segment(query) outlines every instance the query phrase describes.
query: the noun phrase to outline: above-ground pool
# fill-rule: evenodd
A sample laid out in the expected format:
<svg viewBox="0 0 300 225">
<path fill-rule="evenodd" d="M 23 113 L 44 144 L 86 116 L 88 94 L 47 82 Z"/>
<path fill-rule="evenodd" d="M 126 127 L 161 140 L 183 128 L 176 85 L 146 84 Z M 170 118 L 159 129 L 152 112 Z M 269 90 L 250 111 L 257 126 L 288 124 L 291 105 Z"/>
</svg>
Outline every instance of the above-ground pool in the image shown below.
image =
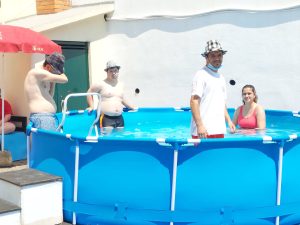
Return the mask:
<svg viewBox="0 0 300 225">
<path fill-rule="evenodd" d="M 32 141 L 29 157 L 29 167 L 63 177 L 63 198 L 64 220 L 76 224 L 102 224 L 159 225 L 171 224 L 182 225 L 191 224 L 195 225 L 232 224 L 255 225 L 280 224 L 300 224 L 300 143 L 299 139 L 300 129 L 300 120 L 299 113 L 284 111 L 267 110 L 267 130 L 242 130 L 234 134 L 229 134 L 223 139 L 191 140 L 189 129 L 191 114 L 188 108 L 177 109 L 169 108 L 142 108 L 136 111 L 124 112 L 125 126 L 123 131 L 108 133 L 88 133 L 95 117 L 94 113 L 89 114 L 85 111 L 72 111 L 68 115 L 63 126 L 63 133 L 32 129 L 28 125 L 28 134 L 31 133 Z"/>
</svg>

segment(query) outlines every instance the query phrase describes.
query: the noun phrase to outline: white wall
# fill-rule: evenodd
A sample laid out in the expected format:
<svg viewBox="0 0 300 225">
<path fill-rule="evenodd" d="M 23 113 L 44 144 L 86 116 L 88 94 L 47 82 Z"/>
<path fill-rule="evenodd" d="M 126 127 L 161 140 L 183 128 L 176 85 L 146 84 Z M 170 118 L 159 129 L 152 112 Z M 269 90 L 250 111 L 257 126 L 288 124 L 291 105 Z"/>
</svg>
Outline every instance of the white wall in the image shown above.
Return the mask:
<svg viewBox="0 0 300 225">
<path fill-rule="evenodd" d="M 72 5 L 75 6 L 82 5 L 93 4 L 102 3 L 109 2 L 113 2 L 113 0 L 70 0 Z"/>
<path fill-rule="evenodd" d="M 256 86 L 260 102 L 265 108 L 276 109 L 299 110 L 300 106 L 299 101 L 296 96 L 300 96 L 300 62 L 300 28 L 300 1 L 242 1 L 214 1 L 209 6 L 203 1 L 190 0 L 180 5 L 180 1 L 148 1 L 144 0 L 128 1 L 117 0 L 115 12 L 107 23 L 107 36 L 98 45 L 98 65 L 103 70 L 105 62 L 109 59 L 113 59 L 122 65 L 120 77 L 127 85 L 126 94 L 139 106 L 188 106 L 189 102 L 192 77 L 197 70 L 203 66 L 205 61 L 201 54 L 204 50 L 206 41 L 210 39 L 217 39 L 228 52 L 224 57 L 224 67 L 220 70 L 228 80 L 236 80 L 236 85 L 228 85 L 228 107 L 235 107 L 241 104 L 241 87 L 246 84 L 252 84 Z M 244 10 L 221 10 L 225 5 L 227 9 L 231 7 L 242 8 Z M 134 92 L 135 88 L 139 88 L 141 93 L 136 96 Z M 182 16 L 179 18 L 173 17 L 173 13 Z M 153 18 L 145 17 L 149 15 L 159 15 Z M 194 14 L 202 11 L 206 13 Z M 220 11 L 214 13 L 216 8 Z M 251 11 L 246 10 L 248 7 Z M 211 13 L 207 13 L 210 9 Z"/>
<path fill-rule="evenodd" d="M 35 15 L 36 13 L 36 0 L 1 0 L 1 20 L 0 22 L 6 22 L 13 19 L 25 17 L 31 15 Z"/>
<path fill-rule="evenodd" d="M 27 106 L 24 95 L 23 82 L 26 76 L 26 72 L 30 69 L 31 61 L 31 54 L 15 53 L 1 53 L 1 57 L 0 61 L 1 65 L 0 78 L 1 76 L 1 86 L 5 91 L 5 98 L 11 103 L 14 115 L 27 116 L 28 112 Z M 36 0 L 1 0 L 0 23 L 6 23 L 11 20 L 18 18 L 21 18 L 36 14 Z"/>
<path fill-rule="evenodd" d="M 240 10 L 272 10 L 293 7 L 299 5 L 300 0 L 263 0 L 265 1 L 257 0 L 210 0 L 211 1 L 203 0 L 159 0 L 115 0 L 115 10 L 114 17 L 115 19 L 120 18 L 122 19 L 127 18 L 137 18 L 149 16 L 175 16 L 173 15 L 182 16 L 193 15 L 201 13 L 207 13 L 212 11 L 221 10 L 239 9 Z"/>
<path fill-rule="evenodd" d="M 14 115 L 24 116 L 28 116 L 28 110 L 24 93 L 23 83 L 27 73 L 31 67 L 30 68 L 31 58 L 31 54 L 19 53 L 6 53 L 1 55 L 1 61 L 0 59 L 1 67 L 1 87 L 4 87 L 5 93 L 5 98 L 11 103 Z M 2 63 L 3 60 L 3 65 Z"/>
<path fill-rule="evenodd" d="M 98 81 L 103 79 L 104 73 L 103 69 L 101 69 L 101 65 L 99 62 L 103 61 L 103 59 L 100 59 L 100 52 L 103 52 L 105 48 L 101 44 L 101 40 L 107 35 L 106 29 L 106 25 L 102 14 L 82 21 L 70 24 L 68 26 L 64 26 L 44 32 L 46 36 L 53 40 L 68 41 L 72 41 L 89 42 L 89 63 L 90 83 Z"/>
<path fill-rule="evenodd" d="M 148 1 L 144 0 L 125 0 L 117 0 L 115 12 L 106 23 L 103 19 L 103 15 L 97 16 L 78 22 L 55 28 L 43 33 L 51 39 L 70 41 L 85 41 L 90 42 L 89 56 L 90 66 L 90 82 L 97 82 L 106 76 L 104 69 L 106 61 L 112 59 L 121 65 L 120 78 L 126 85 L 126 94 L 131 101 L 140 107 L 179 106 L 188 106 L 189 102 L 192 77 L 196 71 L 204 65 L 205 61 L 201 54 L 204 50 L 206 41 L 210 39 L 218 39 L 228 52 L 224 57 L 224 65 L 220 71 L 224 74 L 228 82 L 228 106 L 235 107 L 241 104 L 241 87 L 246 84 L 252 84 L 256 86 L 259 97 L 259 101 L 265 108 L 272 109 L 300 110 L 300 104 L 296 96 L 300 96 L 300 53 L 300 6 L 300 1 L 243 1 L 243 4 L 238 1 L 210 1 L 210 6 L 203 0 L 186 0 L 184 5 L 181 0 Z M 23 95 L 23 79 L 30 68 L 40 57 L 34 56 L 31 60 L 31 55 L 18 54 L 10 57 L 11 63 L 6 67 L 10 77 L 14 76 L 22 86 L 13 89 L 15 80 L 9 80 L 8 97 L 13 99 L 17 96 Z M 19 97 L 15 106 L 17 111 L 25 115 L 23 97 Z M 243 10 L 222 10 L 222 7 L 233 8 L 243 8 Z M 236 86 L 229 85 L 231 79 L 236 81 Z M 135 88 L 140 88 L 140 94 L 135 94 Z M 150 19 L 149 15 L 157 15 Z M 173 14 L 180 15 L 180 18 L 174 16 Z"/>
</svg>

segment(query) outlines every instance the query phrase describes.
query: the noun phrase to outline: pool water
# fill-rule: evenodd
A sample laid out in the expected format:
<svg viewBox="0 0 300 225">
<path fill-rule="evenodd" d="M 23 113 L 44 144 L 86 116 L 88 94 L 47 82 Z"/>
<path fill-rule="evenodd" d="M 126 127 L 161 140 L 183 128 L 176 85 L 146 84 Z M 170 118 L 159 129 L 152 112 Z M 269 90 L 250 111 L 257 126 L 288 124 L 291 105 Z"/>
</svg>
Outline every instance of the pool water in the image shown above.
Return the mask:
<svg viewBox="0 0 300 225">
<path fill-rule="evenodd" d="M 113 130 L 111 133 L 104 130 L 101 130 L 100 138 L 135 139 L 148 139 L 167 138 L 178 139 L 178 140 L 191 138 L 190 131 L 191 112 L 187 109 L 183 110 L 174 110 L 172 107 L 164 111 L 157 109 L 141 109 L 137 112 L 124 112 L 125 128 L 120 130 Z M 237 128 L 236 132 L 232 134 L 228 128 L 225 138 L 233 139 L 241 137 L 254 138 L 265 136 L 269 136 L 274 138 L 279 137 L 285 137 L 290 135 L 299 134 L 300 130 L 300 117 L 296 116 L 291 116 L 291 113 L 283 112 L 279 121 L 277 111 L 267 111 L 267 129 L 260 130 L 258 129 L 241 129 Z M 229 110 L 232 118 L 233 109 Z"/>
</svg>

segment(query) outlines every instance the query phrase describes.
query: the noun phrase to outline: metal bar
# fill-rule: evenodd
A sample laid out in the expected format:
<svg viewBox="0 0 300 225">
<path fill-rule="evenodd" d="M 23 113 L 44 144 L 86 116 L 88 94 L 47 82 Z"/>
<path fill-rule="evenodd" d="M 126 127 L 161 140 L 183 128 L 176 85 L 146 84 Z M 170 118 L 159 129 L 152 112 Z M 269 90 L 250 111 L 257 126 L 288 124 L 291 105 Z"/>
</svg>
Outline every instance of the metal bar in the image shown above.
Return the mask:
<svg viewBox="0 0 300 225">
<path fill-rule="evenodd" d="M 96 124 L 99 119 L 100 115 L 101 107 L 100 108 L 101 97 L 99 93 L 73 93 L 66 96 L 63 102 L 62 119 L 60 124 L 59 125 L 57 129 L 59 132 L 63 126 L 66 118 L 67 110 L 67 105 L 69 98 L 74 97 L 80 97 L 92 95 L 90 96 L 96 96 L 98 97 L 97 114 L 97 115 L 94 121 L 89 130 L 89 132 L 87 136 L 91 136 L 90 135 L 93 129 L 95 124 Z"/>
<path fill-rule="evenodd" d="M 177 173 L 178 157 L 178 150 L 175 149 L 174 151 L 173 160 L 173 168 L 172 181 L 171 198 L 171 202 L 170 209 L 171 211 L 175 211 L 176 194 L 177 177 Z M 173 223 L 171 220 L 170 225 L 173 225 Z"/>
<path fill-rule="evenodd" d="M 76 142 L 75 153 L 74 174 L 74 178 L 73 195 L 73 201 L 76 202 L 77 202 L 78 198 L 78 181 L 79 165 L 79 143 L 77 139 Z M 76 225 L 76 212 L 73 212 L 73 217 L 72 224 Z"/>
<path fill-rule="evenodd" d="M 279 206 L 280 206 L 281 202 L 281 195 L 282 179 L 282 175 L 283 157 L 283 149 L 284 143 L 283 140 L 280 144 L 279 148 L 278 165 L 277 185 L 277 187 L 276 205 Z M 275 224 L 278 225 L 280 224 L 280 216 L 277 216 L 276 219 Z"/>
</svg>

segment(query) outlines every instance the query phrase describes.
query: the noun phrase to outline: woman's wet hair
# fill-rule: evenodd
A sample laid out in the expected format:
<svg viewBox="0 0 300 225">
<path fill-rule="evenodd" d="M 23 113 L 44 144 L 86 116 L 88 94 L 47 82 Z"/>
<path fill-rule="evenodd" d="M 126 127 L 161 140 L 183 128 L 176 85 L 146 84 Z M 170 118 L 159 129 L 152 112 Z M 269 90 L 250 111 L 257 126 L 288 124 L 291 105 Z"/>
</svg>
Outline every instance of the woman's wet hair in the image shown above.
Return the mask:
<svg viewBox="0 0 300 225">
<path fill-rule="evenodd" d="M 249 88 L 251 89 L 255 96 L 254 101 L 256 103 L 257 103 L 258 97 L 256 93 L 255 87 L 252 85 L 249 84 L 245 85 L 242 89 L 242 96 L 243 94 L 244 89 Z M 245 104 L 244 100 L 243 103 Z"/>
</svg>

